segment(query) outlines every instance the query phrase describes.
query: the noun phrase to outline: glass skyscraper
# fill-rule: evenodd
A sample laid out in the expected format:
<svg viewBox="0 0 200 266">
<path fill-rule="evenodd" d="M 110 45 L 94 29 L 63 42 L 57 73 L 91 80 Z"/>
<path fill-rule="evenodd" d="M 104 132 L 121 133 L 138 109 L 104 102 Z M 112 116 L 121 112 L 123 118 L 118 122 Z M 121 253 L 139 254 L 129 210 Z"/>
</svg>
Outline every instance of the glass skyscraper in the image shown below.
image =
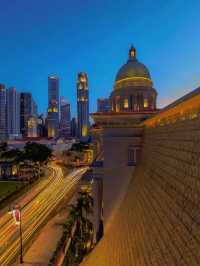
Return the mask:
<svg viewBox="0 0 200 266">
<path fill-rule="evenodd" d="M 11 138 L 16 138 L 20 136 L 20 95 L 17 91 L 15 87 L 12 87 L 6 90 L 6 112 L 7 130 L 8 138 L 13 139 Z"/>
<path fill-rule="evenodd" d="M 57 137 L 59 132 L 59 78 L 55 76 L 49 76 L 48 79 L 48 110 L 47 121 L 48 137 L 51 138 Z"/>
<path fill-rule="evenodd" d="M 6 131 L 6 95 L 5 86 L 4 84 L 0 84 L 0 141 L 4 141 L 5 140 L 7 136 Z"/>
<path fill-rule="evenodd" d="M 61 116 L 60 121 L 60 131 L 62 136 L 65 137 L 70 137 L 71 135 L 71 116 L 70 107 L 70 103 L 68 103 L 62 96 L 60 103 L 61 103 L 60 108 L 60 112 Z"/>
</svg>

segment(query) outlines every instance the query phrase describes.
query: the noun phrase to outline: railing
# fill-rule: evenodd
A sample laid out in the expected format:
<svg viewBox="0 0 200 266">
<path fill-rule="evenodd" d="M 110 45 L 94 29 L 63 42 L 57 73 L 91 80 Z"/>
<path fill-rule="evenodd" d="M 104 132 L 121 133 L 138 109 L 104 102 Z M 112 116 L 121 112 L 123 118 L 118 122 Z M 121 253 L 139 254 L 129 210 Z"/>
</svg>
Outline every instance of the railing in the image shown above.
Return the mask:
<svg viewBox="0 0 200 266">
<path fill-rule="evenodd" d="M 144 125 L 148 127 L 162 126 L 167 124 L 171 124 L 176 122 L 178 121 L 194 119 L 200 116 L 200 87 L 195 90 L 187 94 L 163 109 L 157 114 L 154 116 L 144 121 L 143 124 Z"/>
</svg>

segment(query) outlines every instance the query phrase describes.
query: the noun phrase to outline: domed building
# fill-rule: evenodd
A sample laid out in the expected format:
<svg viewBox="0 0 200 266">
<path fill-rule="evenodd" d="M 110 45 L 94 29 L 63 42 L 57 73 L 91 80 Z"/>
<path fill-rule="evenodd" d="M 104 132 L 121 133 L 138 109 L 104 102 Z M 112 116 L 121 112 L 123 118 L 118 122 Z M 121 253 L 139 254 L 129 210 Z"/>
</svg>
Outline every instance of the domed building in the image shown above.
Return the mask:
<svg viewBox="0 0 200 266">
<path fill-rule="evenodd" d="M 116 76 L 114 87 L 111 96 L 112 110 L 115 112 L 132 112 L 151 111 L 156 109 L 156 102 L 157 92 L 153 87 L 153 83 L 149 71 L 146 66 L 138 61 L 136 55 L 136 51 L 134 47 L 131 47 L 129 51 L 129 57 L 127 63 L 122 66 L 119 70 Z"/>
<path fill-rule="evenodd" d="M 91 114 L 95 124 L 92 130 L 93 149 L 95 160 L 93 167 L 93 176 L 101 180 L 102 188 L 97 191 L 104 191 L 101 196 L 104 207 L 103 219 L 105 228 L 109 222 L 113 208 L 126 190 L 136 165 L 140 159 L 140 154 L 142 149 L 143 137 L 143 127 L 141 122 L 153 115 L 157 112 L 156 105 L 157 92 L 153 87 L 153 83 L 149 71 L 146 66 L 137 60 L 135 48 L 131 47 L 129 51 L 129 55 L 127 63 L 120 68 L 116 76 L 113 88 L 110 97 L 112 108 L 112 112 L 98 112 Z M 98 228 L 99 224 L 96 220 L 95 230 L 98 234 Z M 101 212 L 98 217 L 102 217 Z M 99 212 L 102 211 L 100 206 Z"/>
</svg>

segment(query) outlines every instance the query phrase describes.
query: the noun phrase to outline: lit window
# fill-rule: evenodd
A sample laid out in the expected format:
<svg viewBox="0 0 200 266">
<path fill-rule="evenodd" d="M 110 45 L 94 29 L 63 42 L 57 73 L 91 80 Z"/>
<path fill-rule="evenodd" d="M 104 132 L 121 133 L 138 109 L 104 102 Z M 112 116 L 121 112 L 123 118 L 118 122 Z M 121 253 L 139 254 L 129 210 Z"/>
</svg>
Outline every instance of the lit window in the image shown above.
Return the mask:
<svg viewBox="0 0 200 266">
<path fill-rule="evenodd" d="M 124 99 L 124 108 L 128 108 L 129 106 L 129 104 L 128 99 Z"/>
<path fill-rule="evenodd" d="M 148 99 L 144 99 L 144 108 L 147 108 L 148 106 Z"/>
</svg>

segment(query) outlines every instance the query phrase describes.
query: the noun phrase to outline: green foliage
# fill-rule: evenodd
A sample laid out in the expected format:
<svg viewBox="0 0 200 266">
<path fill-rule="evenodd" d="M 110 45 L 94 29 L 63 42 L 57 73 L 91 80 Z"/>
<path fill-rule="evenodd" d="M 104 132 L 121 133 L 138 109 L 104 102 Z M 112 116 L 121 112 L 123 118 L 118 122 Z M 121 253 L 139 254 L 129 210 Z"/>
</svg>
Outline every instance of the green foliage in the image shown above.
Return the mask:
<svg viewBox="0 0 200 266">
<path fill-rule="evenodd" d="M 13 181 L 1 181 L 0 184 L 0 198 L 4 198 L 8 196 L 12 193 L 19 190 L 19 189 L 25 185 L 23 182 L 19 182 L 15 181 L 11 180 Z"/>
<path fill-rule="evenodd" d="M 93 236 L 93 225 L 89 219 L 88 220 L 88 215 L 93 213 L 93 199 L 91 196 L 89 191 L 81 191 L 78 196 L 77 201 L 75 205 L 70 205 L 70 212 L 69 219 L 73 221 L 73 225 L 76 221 L 76 229 L 71 246 L 70 247 L 66 260 L 67 265 L 79 265 L 79 264 L 83 259 L 85 255 L 89 252 L 92 246 Z M 69 223 L 69 229 L 71 224 L 72 223 Z"/>
<path fill-rule="evenodd" d="M 47 161 L 52 155 L 52 151 L 45 145 L 32 142 L 27 142 L 24 148 L 24 155 L 27 160 L 30 160 L 34 162 L 38 162 L 42 163 Z"/>
<path fill-rule="evenodd" d="M 14 163 L 18 163 L 24 160 L 24 152 L 19 150 L 20 149 L 11 149 L 13 150 L 9 150 L 2 153 L 1 156 L 2 158 L 13 162 Z"/>
<path fill-rule="evenodd" d="M 1 142 L 0 145 L 0 154 L 2 154 L 2 153 L 7 151 L 8 147 L 7 142 Z"/>
<path fill-rule="evenodd" d="M 89 149 L 90 145 L 89 142 L 85 143 L 86 142 L 81 142 L 81 141 L 77 143 L 74 143 L 71 148 L 71 151 L 75 151 L 82 152 L 85 150 Z"/>
<path fill-rule="evenodd" d="M 35 163 L 37 162 L 42 163 L 47 161 L 52 155 L 52 151 L 45 145 L 32 142 L 27 142 L 25 146 L 23 151 L 22 151 L 18 149 L 7 150 L 6 146 L 4 145 L 3 144 L 2 151 L 4 151 L 0 154 L 1 158 L 8 160 L 14 163 L 18 163 L 22 162 L 26 160 L 29 160 Z M 0 147 L 1 149 L 1 145 Z"/>
<path fill-rule="evenodd" d="M 63 235 L 58 244 L 57 248 L 54 253 L 50 261 L 51 263 L 55 263 L 55 262 L 60 250 L 63 248 L 66 243 L 66 239 L 69 239 L 71 236 L 71 244 L 68 251 L 63 265 L 72 266 L 78 266 L 81 262 L 86 254 L 90 251 L 92 247 L 93 235 L 93 225 L 88 218 L 88 214 L 91 214 L 93 211 L 93 199 L 88 191 L 80 191 L 76 203 L 68 206 L 70 210 L 68 219 L 66 223 L 64 224 L 63 229 L 64 227 Z M 72 237 L 72 229 L 76 225 L 74 234 Z"/>
</svg>

